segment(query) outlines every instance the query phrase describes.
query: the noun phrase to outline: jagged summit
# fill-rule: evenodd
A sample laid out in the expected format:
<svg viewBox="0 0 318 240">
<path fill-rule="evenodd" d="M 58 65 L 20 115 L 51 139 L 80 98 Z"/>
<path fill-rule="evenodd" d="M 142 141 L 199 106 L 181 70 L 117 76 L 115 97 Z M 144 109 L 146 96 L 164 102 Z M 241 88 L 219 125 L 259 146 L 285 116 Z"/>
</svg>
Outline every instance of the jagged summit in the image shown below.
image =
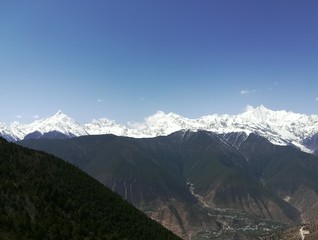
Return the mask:
<svg viewBox="0 0 318 240">
<path fill-rule="evenodd" d="M 7 132 L 11 133 L 12 138 L 16 140 L 21 140 L 28 136 L 30 137 L 30 134 L 37 133 L 36 138 L 48 133 L 53 132 L 57 132 L 61 134 L 65 135 L 65 137 L 72 137 L 77 136 L 88 135 L 83 126 L 78 123 L 73 119 L 65 114 L 60 110 L 58 112 L 51 116 L 43 119 L 37 120 L 29 124 L 21 124 L 17 122 L 13 122 L 7 130 Z"/>
<path fill-rule="evenodd" d="M 60 108 L 56 113 L 56 114 L 53 115 L 63 115 L 64 114 Z"/>
<path fill-rule="evenodd" d="M 220 134 L 224 134 L 234 132 L 243 132 L 247 134 L 253 133 L 265 137 L 271 142 L 278 145 L 293 145 L 298 147 L 307 152 L 311 151 L 304 142 L 310 138 L 314 138 L 318 131 L 318 115 L 308 115 L 284 111 L 273 111 L 261 105 L 257 107 L 248 106 L 244 113 L 236 115 L 216 115 L 218 114 L 204 116 L 196 119 L 190 119 L 174 113 L 166 113 L 159 111 L 153 115 L 145 118 L 144 122 L 134 123 L 129 123 L 125 125 L 118 124 L 114 121 L 104 118 L 98 120 L 94 120 L 89 123 L 84 124 L 80 124 L 59 110 L 52 116 L 43 119 L 37 120 L 30 124 L 22 124 L 15 122 L 8 127 L 0 123 L 0 135 L 11 141 L 24 139 L 28 135 L 37 132 L 37 138 L 51 132 L 57 132 L 62 134 L 66 137 L 70 137 L 88 135 L 113 134 L 121 136 L 126 136 L 138 138 L 143 137 L 143 138 L 167 135 L 180 130 L 189 130 L 193 131 L 204 130 Z"/>
<path fill-rule="evenodd" d="M 254 107 L 250 105 L 247 106 L 246 112 L 255 110 L 258 111 L 272 111 L 272 110 L 266 107 L 262 104 L 257 107 Z"/>
<path fill-rule="evenodd" d="M 61 119 L 64 118 L 71 118 L 69 116 L 64 113 L 63 112 L 62 110 L 58 110 L 55 114 L 50 117 L 51 118 Z"/>
<path fill-rule="evenodd" d="M 247 117 L 248 116 L 253 117 L 255 119 L 260 119 L 264 120 L 265 119 L 270 115 L 271 115 L 273 111 L 269 109 L 262 105 L 259 106 L 255 108 L 251 106 L 247 107 L 246 112 L 243 113 L 243 115 Z"/>
</svg>

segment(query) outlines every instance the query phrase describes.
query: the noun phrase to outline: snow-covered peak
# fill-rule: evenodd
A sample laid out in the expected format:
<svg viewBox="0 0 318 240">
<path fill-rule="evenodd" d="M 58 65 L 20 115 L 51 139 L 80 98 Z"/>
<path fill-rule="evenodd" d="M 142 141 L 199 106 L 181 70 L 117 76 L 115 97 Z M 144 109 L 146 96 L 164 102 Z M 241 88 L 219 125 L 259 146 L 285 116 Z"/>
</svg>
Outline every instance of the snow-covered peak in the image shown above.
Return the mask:
<svg viewBox="0 0 318 240">
<path fill-rule="evenodd" d="M 249 119 L 253 121 L 267 123 L 278 123 L 284 121 L 296 121 L 301 117 L 307 115 L 297 114 L 299 113 L 288 112 L 284 110 L 276 111 L 271 110 L 261 105 L 260 107 L 254 108 L 250 106 L 244 114 L 238 115 L 244 119 Z"/>
<path fill-rule="evenodd" d="M 15 140 L 20 140 L 30 133 L 38 132 L 43 134 L 55 131 L 59 132 L 71 137 L 76 136 L 88 135 L 111 134 L 122 136 L 137 137 L 151 137 L 167 135 L 180 130 L 189 130 L 193 131 L 202 130 L 210 131 L 216 133 L 220 133 L 243 132 L 247 134 L 254 133 L 266 138 L 274 144 L 283 145 L 287 145 L 291 144 L 299 147 L 304 151 L 310 151 L 303 144 L 304 140 L 318 133 L 318 115 L 308 115 L 284 111 L 273 111 L 262 105 L 255 108 L 250 105 L 244 113 L 236 115 L 216 115 L 218 114 L 204 116 L 197 119 L 189 119 L 174 113 L 166 113 L 159 111 L 153 115 L 145 118 L 143 122 L 135 123 L 128 122 L 127 125 L 118 124 L 114 121 L 104 118 L 81 125 L 60 110 L 55 114 L 49 117 L 43 119 L 37 120 L 30 124 L 25 125 L 14 121 L 7 129 L 4 124 L 0 124 L 0 134 L 8 136 Z"/>
<path fill-rule="evenodd" d="M 9 127 L 9 131 L 10 131 L 13 138 L 17 140 L 23 139 L 26 134 L 25 132 L 25 128 L 24 125 L 21 124 L 17 121 L 15 121 L 11 123 Z"/>
<path fill-rule="evenodd" d="M 304 151 L 309 152 L 309 150 L 302 145 L 303 140 L 312 136 L 318 132 L 318 115 L 308 115 L 290 112 L 283 110 L 277 111 L 273 111 L 264 107 L 265 106 L 261 106 L 257 108 L 251 109 L 240 115 L 236 115 L 238 119 L 242 119 L 245 123 L 245 128 L 248 128 L 259 135 L 265 137 L 273 143 L 281 145 L 286 145 L 291 144 L 301 148 Z"/>
<path fill-rule="evenodd" d="M 0 122 L 0 131 L 4 131 L 6 129 L 6 125 L 5 124 Z"/>
<path fill-rule="evenodd" d="M 174 113 L 169 113 L 167 114 L 159 110 L 157 113 L 151 116 L 145 118 L 144 122 L 140 123 L 128 123 L 129 127 L 129 135 L 136 137 L 151 137 L 167 135 L 180 130 L 185 129 L 192 129 L 194 125 L 191 120 L 181 116 Z"/>
<path fill-rule="evenodd" d="M 98 120 L 93 119 L 91 123 L 87 123 L 83 125 L 84 128 L 86 132 L 90 135 L 91 135 L 112 134 L 122 136 L 126 136 L 127 134 L 127 129 L 125 126 L 118 124 L 115 123 L 115 121 L 104 118 L 102 118 Z"/>
<path fill-rule="evenodd" d="M 0 122 L 0 134 L 4 134 L 7 130 L 7 128 L 5 124 Z"/>
<path fill-rule="evenodd" d="M 270 117 L 272 115 L 273 111 L 269 109 L 268 109 L 262 105 L 259 105 L 261 106 L 255 108 L 251 106 L 248 107 L 246 112 L 242 114 L 242 117 L 256 120 L 261 121 L 266 121 L 268 117 Z"/>
<path fill-rule="evenodd" d="M 75 120 L 65 114 L 60 110 L 58 110 L 54 115 L 45 119 L 46 120 L 51 119 L 49 120 L 53 122 L 56 121 L 54 122 L 61 121 L 69 121 L 76 122 Z"/>
<path fill-rule="evenodd" d="M 60 108 L 53 116 L 64 115 L 65 115 Z"/>
<path fill-rule="evenodd" d="M 10 130 L 17 140 L 22 140 L 27 135 L 31 133 L 38 132 L 42 134 L 53 132 L 59 132 L 66 135 L 71 137 L 74 136 L 78 136 L 87 135 L 87 133 L 83 127 L 73 119 L 68 116 L 60 110 L 52 116 L 32 122 L 31 124 L 21 124 L 18 122 L 13 122 L 10 126 Z"/>
<path fill-rule="evenodd" d="M 73 119 L 71 118 L 67 115 L 62 112 L 62 110 L 58 110 L 55 114 L 50 117 L 47 118 L 49 118 L 58 120 L 67 119 Z"/>
<path fill-rule="evenodd" d="M 83 126 L 78 123 L 72 118 L 63 113 L 60 109 L 57 113 L 50 117 L 44 119 L 38 120 L 26 126 L 29 131 L 29 133 L 37 131 L 43 134 L 46 133 L 56 131 L 64 134 L 70 136 L 78 136 L 87 135 L 87 133 L 84 128 Z"/>
</svg>

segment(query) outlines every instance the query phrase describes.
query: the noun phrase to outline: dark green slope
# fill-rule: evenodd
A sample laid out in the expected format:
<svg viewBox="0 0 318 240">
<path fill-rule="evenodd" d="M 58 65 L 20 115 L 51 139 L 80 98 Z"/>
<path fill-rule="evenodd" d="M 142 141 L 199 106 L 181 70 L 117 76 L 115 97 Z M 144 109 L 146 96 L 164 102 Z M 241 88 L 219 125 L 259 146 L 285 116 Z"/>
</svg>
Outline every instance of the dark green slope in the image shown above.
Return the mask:
<svg viewBox="0 0 318 240">
<path fill-rule="evenodd" d="M 180 239 L 136 209 L 98 182 L 75 167 L 51 155 L 24 148 L 0 139 L 0 239 L 128 239 Z"/>
</svg>

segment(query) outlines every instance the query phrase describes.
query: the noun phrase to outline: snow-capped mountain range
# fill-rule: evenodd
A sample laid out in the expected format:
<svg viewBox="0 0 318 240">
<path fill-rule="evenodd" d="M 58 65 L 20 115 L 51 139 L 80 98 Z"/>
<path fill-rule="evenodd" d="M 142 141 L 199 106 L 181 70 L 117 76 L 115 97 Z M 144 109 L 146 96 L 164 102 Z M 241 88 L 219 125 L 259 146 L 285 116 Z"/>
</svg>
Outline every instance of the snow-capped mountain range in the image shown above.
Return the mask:
<svg viewBox="0 0 318 240">
<path fill-rule="evenodd" d="M 37 120 L 30 124 L 21 124 L 17 122 L 12 122 L 8 128 L 5 124 L 0 123 L 0 135 L 10 141 L 18 141 L 27 138 L 39 138 L 51 133 L 58 133 L 60 137 L 73 137 L 87 135 L 114 134 L 120 136 L 126 136 L 138 138 L 146 138 L 166 135 L 181 130 L 189 130 L 193 131 L 204 130 L 220 134 L 235 132 L 255 133 L 266 138 L 271 142 L 277 145 L 293 145 L 308 153 L 313 151 L 306 146 L 305 141 L 318 135 L 318 115 L 308 115 L 284 111 L 273 111 L 261 105 L 256 108 L 251 107 L 244 113 L 237 115 L 210 115 L 201 117 L 197 119 L 189 119 L 173 113 L 165 113 L 160 111 L 149 117 L 145 118 L 145 121 L 141 123 L 129 123 L 126 125 L 121 125 L 105 118 L 97 120 L 84 124 L 80 124 L 60 111 L 48 118 Z"/>
</svg>

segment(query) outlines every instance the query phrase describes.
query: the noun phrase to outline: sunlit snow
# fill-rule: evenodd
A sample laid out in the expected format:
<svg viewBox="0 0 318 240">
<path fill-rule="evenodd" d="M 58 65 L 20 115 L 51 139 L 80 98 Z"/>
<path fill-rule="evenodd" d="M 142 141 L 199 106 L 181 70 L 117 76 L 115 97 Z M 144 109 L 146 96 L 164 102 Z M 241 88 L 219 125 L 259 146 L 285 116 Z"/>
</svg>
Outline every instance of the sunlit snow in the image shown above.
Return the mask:
<svg viewBox="0 0 318 240">
<path fill-rule="evenodd" d="M 74 136 L 112 134 L 120 136 L 126 136 L 138 138 L 145 138 L 168 135 L 179 130 L 188 130 L 193 131 L 204 130 L 222 134 L 233 132 L 244 132 L 248 135 L 254 133 L 264 137 L 274 144 L 279 145 L 293 145 L 306 152 L 311 151 L 303 145 L 302 141 L 307 138 L 312 136 L 318 132 L 318 115 L 307 115 L 284 111 L 273 111 L 261 105 L 256 108 L 249 106 L 244 113 L 237 115 L 213 115 L 203 116 L 197 119 L 189 119 L 173 113 L 166 113 L 159 111 L 155 114 L 145 118 L 143 122 L 137 123 L 127 123 L 127 125 L 121 125 L 112 120 L 105 118 L 94 120 L 89 123 L 84 124 L 80 124 L 60 111 L 48 118 L 37 120 L 30 124 L 22 124 L 18 122 L 13 122 L 8 128 L 4 124 L 0 123 L 0 134 L 3 136 L 10 136 L 14 140 L 21 140 L 27 135 L 36 131 L 42 134 L 54 131 L 60 132 L 70 137 Z"/>
</svg>

